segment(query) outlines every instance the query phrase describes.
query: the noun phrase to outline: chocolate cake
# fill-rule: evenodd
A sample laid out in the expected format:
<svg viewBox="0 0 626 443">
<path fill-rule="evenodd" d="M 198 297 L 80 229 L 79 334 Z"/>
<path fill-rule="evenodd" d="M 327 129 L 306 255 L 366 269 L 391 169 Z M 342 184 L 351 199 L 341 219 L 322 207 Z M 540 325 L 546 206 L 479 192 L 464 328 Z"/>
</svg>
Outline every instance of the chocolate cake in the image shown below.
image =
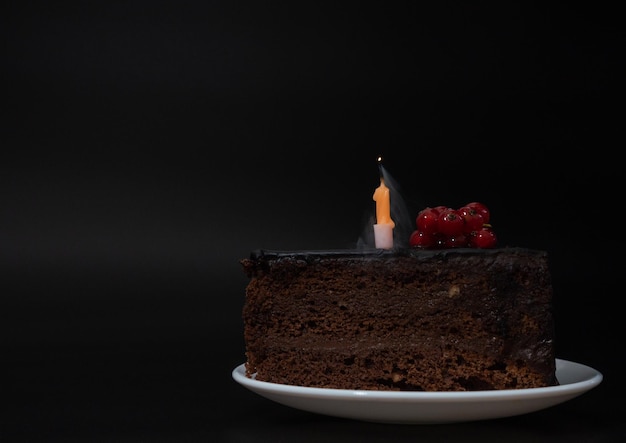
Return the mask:
<svg viewBox="0 0 626 443">
<path fill-rule="evenodd" d="M 260 381 L 322 388 L 411 391 L 466 391 L 535 388 L 556 385 L 551 281 L 546 251 L 507 247 L 489 249 L 467 248 L 428 250 L 414 248 L 313 251 L 255 251 L 240 263 L 249 277 L 243 309 L 244 337 L 246 349 L 246 375 Z"/>
</svg>

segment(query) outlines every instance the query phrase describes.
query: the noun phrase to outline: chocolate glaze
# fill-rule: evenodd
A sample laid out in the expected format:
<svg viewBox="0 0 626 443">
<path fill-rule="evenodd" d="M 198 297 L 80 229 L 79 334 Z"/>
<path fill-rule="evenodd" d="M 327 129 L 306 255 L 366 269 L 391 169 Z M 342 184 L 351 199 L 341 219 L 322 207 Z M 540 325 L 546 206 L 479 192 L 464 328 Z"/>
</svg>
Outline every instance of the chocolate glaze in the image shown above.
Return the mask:
<svg viewBox="0 0 626 443">
<path fill-rule="evenodd" d="M 399 257 L 409 257 L 429 259 L 435 257 L 439 257 L 443 259 L 450 256 L 462 255 L 466 256 L 473 255 L 480 255 L 491 256 L 504 253 L 511 254 L 516 254 L 546 256 L 547 251 L 518 247 L 508 247 L 504 248 L 483 249 L 475 248 L 433 249 L 398 248 L 389 250 L 379 249 L 339 249 L 317 250 L 274 250 L 258 249 L 251 252 L 249 259 L 256 261 L 261 261 L 278 260 L 288 258 L 302 259 L 308 262 L 324 258 L 378 258 L 383 257 L 388 258 L 396 256 Z"/>
</svg>

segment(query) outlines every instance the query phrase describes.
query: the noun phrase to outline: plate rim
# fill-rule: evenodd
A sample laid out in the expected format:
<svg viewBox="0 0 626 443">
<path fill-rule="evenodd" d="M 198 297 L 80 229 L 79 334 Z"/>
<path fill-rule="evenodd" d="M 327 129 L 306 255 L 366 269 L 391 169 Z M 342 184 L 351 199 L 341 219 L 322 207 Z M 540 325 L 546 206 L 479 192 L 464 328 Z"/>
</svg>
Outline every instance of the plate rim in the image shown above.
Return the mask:
<svg viewBox="0 0 626 443">
<path fill-rule="evenodd" d="M 583 393 L 599 385 L 603 380 L 603 375 L 600 371 L 584 364 L 562 359 L 556 358 L 556 374 L 570 367 L 577 367 L 590 373 L 584 378 L 576 381 L 555 386 L 519 389 L 468 391 L 395 391 L 355 390 L 301 386 L 281 384 L 256 380 L 245 375 L 245 362 L 233 368 L 231 375 L 236 382 L 249 389 L 275 393 L 338 399 L 342 398 L 370 400 L 382 399 L 405 400 L 454 401 L 474 400 L 479 399 L 483 401 L 492 400 L 508 400 L 512 398 L 535 398 L 547 396 L 570 395 L 576 393 Z"/>
</svg>

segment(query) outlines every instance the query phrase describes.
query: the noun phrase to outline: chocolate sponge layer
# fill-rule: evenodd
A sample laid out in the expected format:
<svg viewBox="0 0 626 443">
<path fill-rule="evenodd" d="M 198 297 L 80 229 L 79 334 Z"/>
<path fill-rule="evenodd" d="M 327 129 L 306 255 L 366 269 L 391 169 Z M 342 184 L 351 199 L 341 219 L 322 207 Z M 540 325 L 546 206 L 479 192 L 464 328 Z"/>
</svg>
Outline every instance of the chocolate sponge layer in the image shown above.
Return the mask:
<svg viewBox="0 0 626 443">
<path fill-rule="evenodd" d="M 534 388 L 556 385 L 551 283 L 546 252 L 519 248 L 473 249 L 383 251 L 379 250 L 289 251 L 256 251 L 240 262 L 249 278 L 243 312 L 247 375 L 263 381 L 300 386 L 347 389 L 449 391 Z"/>
</svg>

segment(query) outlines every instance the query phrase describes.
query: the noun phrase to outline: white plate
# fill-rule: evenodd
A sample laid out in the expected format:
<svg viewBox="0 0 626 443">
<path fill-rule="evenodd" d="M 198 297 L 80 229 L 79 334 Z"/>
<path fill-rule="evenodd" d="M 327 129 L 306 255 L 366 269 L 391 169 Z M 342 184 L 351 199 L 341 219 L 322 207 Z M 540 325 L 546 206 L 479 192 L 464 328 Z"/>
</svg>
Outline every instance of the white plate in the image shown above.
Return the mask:
<svg viewBox="0 0 626 443">
<path fill-rule="evenodd" d="M 572 399 L 599 385 L 603 378 L 602 374 L 593 368 L 578 363 L 556 359 L 556 375 L 560 382 L 560 386 L 513 390 L 448 392 L 345 390 L 294 386 L 265 382 L 246 377 L 244 363 L 238 366 L 231 372 L 234 380 L 255 393 L 281 404 L 309 412 L 364 421 L 406 424 L 426 424 L 464 422 L 499 418 L 524 414 L 547 408 Z"/>
</svg>

